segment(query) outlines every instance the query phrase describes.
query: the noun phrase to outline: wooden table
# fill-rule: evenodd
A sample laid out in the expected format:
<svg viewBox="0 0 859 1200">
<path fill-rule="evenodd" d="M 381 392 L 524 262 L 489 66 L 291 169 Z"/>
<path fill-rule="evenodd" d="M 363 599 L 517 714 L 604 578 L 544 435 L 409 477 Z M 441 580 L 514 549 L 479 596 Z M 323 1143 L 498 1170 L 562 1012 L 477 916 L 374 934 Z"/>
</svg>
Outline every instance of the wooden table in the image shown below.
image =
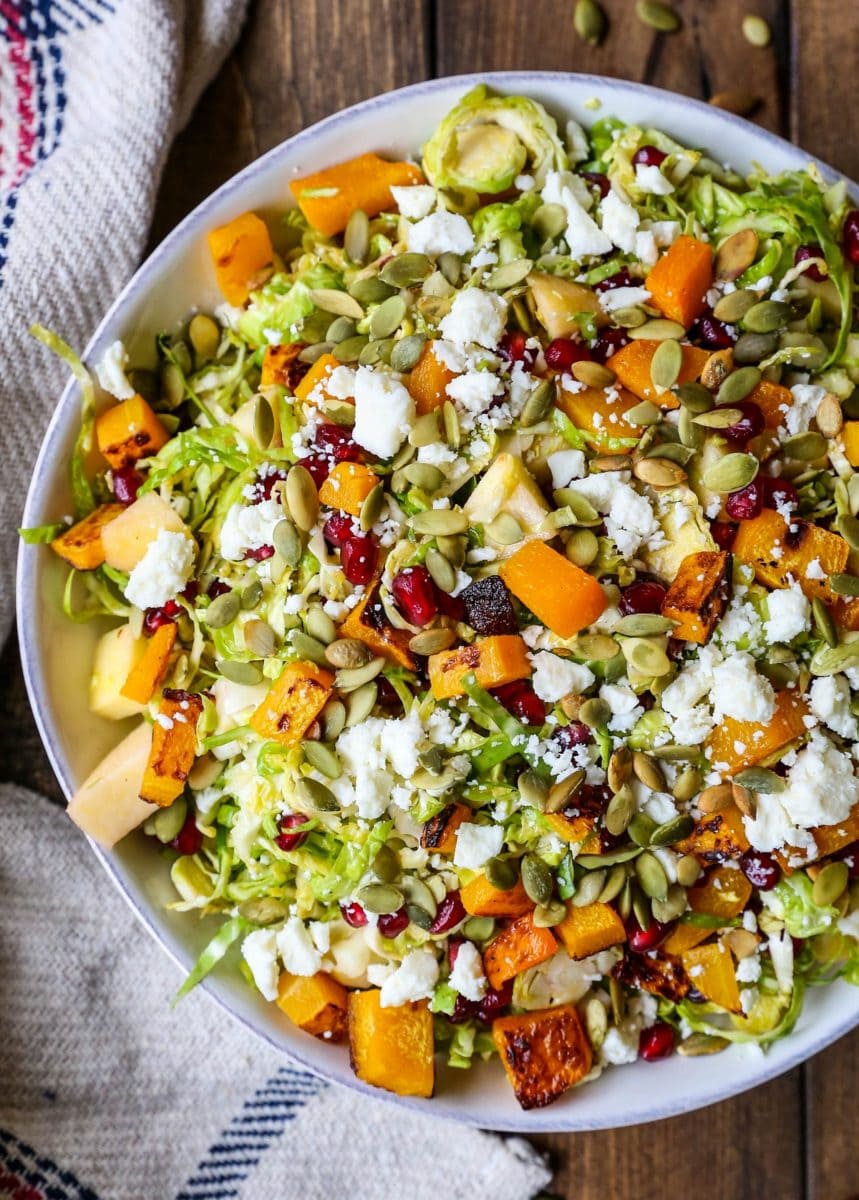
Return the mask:
<svg viewBox="0 0 859 1200">
<path fill-rule="evenodd" d="M 611 19 L 610 33 L 601 47 L 586 46 L 574 36 L 570 0 L 255 0 L 238 48 L 204 96 L 170 156 L 151 238 L 155 243 L 195 204 L 247 162 L 306 125 L 365 97 L 432 76 L 500 69 L 542 69 L 590 72 L 635 79 L 703 98 L 727 89 L 753 91 L 763 98 L 755 117 L 762 125 L 788 136 L 854 178 L 859 178 L 859 96 L 855 83 L 859 54 L 859 1 L 676 0 L 685 24 L 679 35 L 659 38 L 635 19 L 633 0 L 602 0 Z M 737 1200 L 741 1198 L 845 1200 L 859 1192 L 856 1135 L 859 1131 L 853 1085 L 859 1074 L 859 1030 L 806 1066 L 734 1101 L 656 1125 L 588 1135 L 554 1135 L 540 1140 L 553 1154 L 558 1168 L 554 1191 L 571 1200 L 645 1200 L 691 1196 L 698 1200 Z M 22 783 L 58 794 L 27 711 L 14 649 L 7 649 L 1 677 L 15 680 L 0 702 L 0 740 L 17 753 L 7 756 Z M 775 38 L 769 50 L 754 50 L 740 35 L 741 19 L 754 11 L 770 20 Z"/>
</svg>

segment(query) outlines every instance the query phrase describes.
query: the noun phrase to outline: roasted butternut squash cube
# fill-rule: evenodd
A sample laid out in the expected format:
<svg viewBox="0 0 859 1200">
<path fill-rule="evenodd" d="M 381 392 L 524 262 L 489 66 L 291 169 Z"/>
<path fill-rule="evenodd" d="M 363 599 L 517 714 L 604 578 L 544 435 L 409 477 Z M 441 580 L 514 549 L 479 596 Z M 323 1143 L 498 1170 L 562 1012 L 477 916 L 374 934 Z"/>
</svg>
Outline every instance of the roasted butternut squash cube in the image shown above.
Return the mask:
<svg viewBox="0 0 859 1200">
<path fill-rule="evenodd" d="M 330 237 L 344 231 L 351 215 L 357 209 L 362 209 L 371 219 L 383 211 L 392 211 L 396 208 L 391 191 L 391 186 L 406 186 L 423 183 L 423 175 L 418 167 L 408 162 L 386 160 L 373 153 L 366 153 L 348 161 L 334 165 L 290 182 L 290 189 L 308 222 L 325 236 Z"/>
<path fill-rule="evenodd" d="M 859 421 L 846 421 L 841 432 L 841 437 L 843 442 L 845 455 L 853 468 L 859 467 Z"/>
<path fill-rule="evenodd" d="M 735 867 L 718 866 L 707 875 L 703 882 L 691 888 L 687 894 L 687 900 L 690 907 L 694 912 L 730 919 L 740 915 L 747 905 L 752 893 L 752 886 L 743 872 Z"/>
<path fill-rule="evenodd" d="M 514 887 L 506 891 L 494 887 L 484 874 L 479 874 L 461 887 L 460 898 L 465 909 L 471 915 L 497 917 L 518 917 L 534 909 L 535 903 L 528 897 L 520 878 Z"/>
<path fill-rule="evenodd" d="M 498 989 L 521 973 L 551 958 L 558 949 L 558 943 L 549 929 L 535 926 L 532 913 L 527 913 L 514 921 L 499 933 L 484 951 L 483 958 L 486 976 L 492 988 Z"/>
<path fill-rule="evenodd" d="M 702 865 L 711 865 L 721 863 L 728 859 L 737 859 L 750 847 L 740 811 L 733 805 L 722 810 L 702 817 L 689 837 L 677 843 L 676 850 L 682 854 L 694 854 Z"/>
<path fill-rule="evenodd" d="M 659 949 L 649 951 L 645 954 L 632 953 L 628 949 L 623 958 L 613 968 L 612 973 L 619 982 L 631 987 L 638 988 L 677 1003 L 687 995 L 690 989 L 690 983 L 680 960 Z"/>
<path fill-rule="evenodd" d="M 218 284 L 228 303 L 239 306 L 244 304 L 253 290 L 261 285 L 274 267 L 274 251 L 268 230 L 261 218 L 252 212 L 246 212 L 227 223 L 210 231 L 208 235 L 208 243 L 214 266 Z"/>
<path fill-rule="evenodd" d="M 337 509 L 355 517 L 360 516 L 363 503 L 379 482 L 378 477 L 372 469 L 364 464 L 352 462 L 342 462 L 336 464 L 322 484 L 319 491 L 319 499 L 322 504 Z"/>
<path fill-rule="evenodd" d="M 356 1075 L 365 1082 L 400 1095 L 431 1097 L 434 1087 L 434 1050 L 433 1019 L 426 1001 L 408 1003 L 402 1006 L 382 1008 L 380 1001 L 381 990 L 372 989 L 364 991 L 352 991 L 348 997 L 348 1025 L 351 1065 Z"/>
<path fill-rule="evenodd" d="M 408 390 L 415 402 L 417 416 L 423 415 L 443 406 L 448 398 L 446 390 L 448 384 L 456 378 L 455 373 L 448 369 L 436 356 L 429 341 L 425 346 L 419 359 L 408 378 L 407 383 Z"/>
<path fill-rule="evenodd" d="M 540 541 L 533 540 L 525 543 L 499 567 L 499 574 L 511 593 L 525 605 L 557 636 L 566 639 L 594 623 L 607 607 L 607 600 L 598 580 Z"/>
<path fill-rule="evenodd" d="M 300 342 L 284 344 L 268 345 L 264 352 L 261 370 L 260 387 L 281 386 L 292 392 L 300 381 L 308 372 L 305 364 L 297 359 L 303 347 Z"/>
<path fill-rule="evenodd" d="M 149 757 L 140 788 L 140 799 L 163 806 L 169 806 L 182 794 L 188 775 L 196 756 L 196 724 L 204 708 L 200 695 L 180 690 L 166 689 L 162 696 L 152 730 L 152 740 Z"/>
<path fill-rule="evenodd" d="M 653 303 L 668 319 L 678 322 L 688 330 L 706 306 L 706 294 L 713 282 L 713 252 L 709 244 L 687 235 L 680 235 L 647 274 L 645 286 L 650 291 Z"/>
<path fill-rule="evenodd" d="M 133 397 L 112 406 L 100 414 L 96 421 L 96 436 L 99 449 L 112 468 L 118 469 L 131 465 L 141 458 L 153 455 L 169 441 L 169 434 L 147 402 L 136 393 Z"/>
<path fill-rule="evenodd" d="M 732 956 L 726 945 L 721 942 L 714 942 L 685 950 L 680 959 L 693 987 L 710 1002 L 732 1013 L 742 1012 L 736 973 Z"/>
<path fill-rule="evenodd" d="M 663 408 L 672 409 L 677 407 L 679 402 L 672 391 L 658 393 L 652 382 L 651 373 L 651 362 L 661 342 L 645 339 L 637 339 L 629 342 L 610 357 L 605 365 L 615 373 L 620 384 L 640 399 L 652 402 Z M 682 362 L 677 382 L 681 384 L 695 381 L 699 379 L 711 352 L 685 343 L 681 344 Z"/>
<path fill-rule="evenodd" d="M 456 846 L 456 835 L 460 826 L 471 818 L 471 809 L 466 805 L 454 802 L 446 806 L 423 826 L 420 842 L 422 847 L 434 853 L 452 854 Z"/>
<path fill-rule="evenodd" d="M 786 588 L 795 580 L 810 600 L 818 597 L 829 602 L 835 599 L 828 582 L 830 575 L 845 571 L 849 553 L 848 544 L 839 535 L 800 518 L 793 518 L 789 526 L 779 512 L 765 508 L 757 518 L 740 522 L 732 550 L 737 559 L 752 566 L 757 580 L 771 588 Z M 816 559 L 819 563 L 823 577 L 807 577 L 807 568 Z"/>
<path fill-rule="evenodd" d="M 315 404 L 318 399 L 324 400 L 335 399 L 327 392 L 326 384 L 332 372 L 342 364 L 331 354 L 325 353 L 318 358 L 294 389 L 294 395 L 304 404 Z"/>
<path fill-rule="evenodd" d="M 624 415 L 639 403 L 638 397 L 621 387 L 608 390 L 586 387 L 578 391 L 568 391 L 562 385 L 558 391 L 556 404 L 582 433 L 589 446 L 595 450 L 607 453 L 630 453 L 639 440 L 641 430 L 628 422 Z"/>
<path fill-rule="evenodd" d="M 121 504 L 102 504 L 87 516 L 56 537 L 50 544 L 55 553 L 77 570 L 92 570 L 103 564 L 107 558 L 103 538 L 103 529 L 125 511 Z"/>
<path fill-rule="evenodd" d="M 518 634 L 492 636 L 480 639 L 471 644 L 440 652 L 430 656 L 428 660 L 428 670 L 433 696 L 437 699 L 448 699 L 465 693 L 464 680 L 468 675 L 473 674 L 479 686 L 489 689 L 531 676 L 533 670 L 524 641 Z"/>
<path fill-rule="evenodd" d="M 687 922 L 680 921 L 673 928 L 661 944 L 661 950 L 666 954 L 677 957 L 682 955 L 685 951 L 702 943 L 713 935 L 713 929 L 703 927 Z"/>
<path fill-rule="evenodd" d="M 731 555 L 725 551 L 703 551 L 688 555 L 683 559 L 676 577 L 669 587 L 662 604 L 662 615 L 677 623 L 672 635 L 682 641 L 700 644 L 706 643 L 724 612 L 729 598 L 731 582 Z"/>
<path fill-rule="evenodd" d="M 386 616 L 379 597 L 380 585 L 378 580 L 368 589 L 364 598 L 350 611 L 340 627 L 340 635 L 344 638 L 354 638 L 364 643 L 373 653 L 409 670 L 415 670 L 416 662 L 408 647 L 412 635 L 409 631 L 398 629 L 391 625 Z"/>
<path fill-rule="evenodd" d="M 271 687 L 266 697 L 252 715 L 249 724 L 260 737 L 276 741 L 284 745 L 293 745 L 299 742 L 318 716 L 331 694 L 334 680 L 332 674 L 310 662 L 297 661 L 288 664 Z"/>
<path fill-rule="evenodd" d="M 345 988 L 328 974 L 320 971 L 312 976 L 295 976 L 285 972 L 279 978 L 277 1005 L 296 1026 L 322 1040 L 337 1042 L 342 1041 L 347 1035 L 348 1018 L 347 1013 L 348 994 Z"/>
<path fill-rule="evenodd" d="M 148 704 L 166 672 L 177 635 L 176 623 L 170 622 L 159 627 L 151 637 L 145 642 L 143 652 L 131 669 L 121 690 L 121 695 L 140 704 Z"/>
<path fill-rule="evenodd" d="M 793 741 L 805 735 L 807 731 L 804 719 L 809 711 L 801 696 L 794 691 L 785 689 L 776 695 L 776 709 L 771 719 L 765 723 L 743 721 L 725 716 L 708 739 L 709 757 L 714 766 L 726 774 L 733 775 L 749 766 L 760 764 L 770 760 Z"/>
<path fill-rule="evenodd" d="M 578 1013 L 570 1004 L 497 1019 L 492 1024 L 492 1035 L 501 1060 L 520 1106 L 525 1110 L 547 1106 L 589 1074 L 592 1064 L 592 1050 Z"/>
<path fill-rule="evenodd" d="M 626 940 L 626 932 L 620 917 L 610 905 L 598 901 L 591 904 L 578 907 L 568 903 L 567 915 L 555 929 L 570 957 L 577 959 L 585 958 Z"/>
<path fill-rule="evenodd" d="M 543 819 L 557 836 L 570 844 L 579 846 L 581 853 L 599 853 L 603 847 L 601 830 L 597 828 L 597 820 L 595 816 L 573 808 L 556 813 L 542 813 Z"/>
</svg>

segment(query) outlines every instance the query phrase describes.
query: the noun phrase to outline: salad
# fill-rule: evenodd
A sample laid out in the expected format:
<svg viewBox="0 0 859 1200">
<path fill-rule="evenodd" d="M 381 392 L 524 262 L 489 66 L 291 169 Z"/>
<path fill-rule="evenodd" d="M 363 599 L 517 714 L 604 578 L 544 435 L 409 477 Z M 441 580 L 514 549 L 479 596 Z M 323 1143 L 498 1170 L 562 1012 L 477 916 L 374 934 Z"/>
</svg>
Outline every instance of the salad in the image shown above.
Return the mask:
<svg viewBox="0 0 859 1200">
<path fill-rule="evenodd" d="M 269 223 L 247 212 L 207 235 L 223 304 L 156 339 L 157 370 L 134 363 L 118 341 L 95 367 L 100 390 L 70 350 L 43 329 L 36 334 L 67 358 L 82 384 L 82 425 L 70 466 L 75 517 L 23 533 L 70 564 L 64 604 L 70 619 L 113 618 L 94 652 L 89 708 L 130 730 L 70 801 L 70 817 L 106 847 L 140 826 L 170 869 L 176 908 L 207 919 L 213 935 L 181 991 L 194 987 L 228 952 L 248 983 L 308 1035 L 345 1043 L 361 1080 L 404 1095 L 431 1096 L 437 1058 L 462 1070 L 497 1053 L 522 1108 L 545 1105 L 614 1065 L 770 1043 L 791 1033 L 809 985 L 859 977 L 859 330 L 854 328 L 854 269 L 859 263 L 859 211 L 815 170 L 743 176 L 664 133 L 607 117 L 559 128 L 538 102 L 476 88 L 445 117 L 413 164 L 366 154 L 290 183 L 297 204 Z"/>
</svg>

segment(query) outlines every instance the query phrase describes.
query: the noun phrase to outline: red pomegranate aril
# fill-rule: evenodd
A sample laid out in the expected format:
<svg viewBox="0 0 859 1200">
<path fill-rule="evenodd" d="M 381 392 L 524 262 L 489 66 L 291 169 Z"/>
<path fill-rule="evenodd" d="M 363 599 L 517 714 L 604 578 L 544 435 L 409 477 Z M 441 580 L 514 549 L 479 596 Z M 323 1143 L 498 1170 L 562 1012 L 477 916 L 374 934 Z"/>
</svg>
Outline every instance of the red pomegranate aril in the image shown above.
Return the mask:
<svg viewBox="0 0 859 1200">
<path fill-rule="evenodd" d="M 182 590 L 179 594 L 182 598 L 191 603 L 195 601 L 199 593 L 199 581 L 191 579 Z"/>
<path fill-rule="evenodd" d="M 544 354 L 547 365 L 553 370 L 562 372 L 570 369 L 574 363 L 588 360 L 590 356 L 586 345 L 567 337 L 559 337 L 552 340 L 546 348 Z"/>
<path fill-rule="evenodd" d="M 429 932 L 433 934 L 440 934 L 448 932 L 459 924 L 468 916 L 461 900 L 459 891 L 455 890 L 448 893 L 438 906 L 435 918 L 429 928 Z"/>
<path fill-rule="evenodd" d="M 119 502 L 126 505 L 133 503 L 137 498 L 137 494 L 144 481 L 144 476 L 133 467 L 128 466 L 112 470 L 112 483 L 114 495 Z"/>
<path fill-rule="evenodd" d="M 642 581 L 631 584 L 623 590 L 618 606 L 619 610 L 623 615 L 644 614 L 658 614 L 666 594 L 666 588 L 661 584 L 651 581 Z"/>
<path fill-rule="evenodd" d="M 155 633 L 157 629 L 166 624 L 174 622 L 174 616 L 167 612 L 165 607 L 145 609 L 143 623 L 143 631 L 145 635 L 150 636 Z"/>
<path fill-rule="evenodd" d="M 568 749 L 576 746 L 588 744 L 592 741 L 592 733 L 588 726 L 581 722 L 574 721 L 566 725 L 557 728 L 552 735 L 552 740 L 560 744 L 563 748 Z"/>
<path fill-rule="evenodd" d="M 621 328 L 608 327 L 603 329 L 590 348 L 591 358 L 601 363 L 605 363 L 616 351 L 627 345 L 630 340 L 625 329 Z"/>
<path fill-rule="evenodd" d="M 342 569 L 347 580 L 354 586 L 367 586 L 374 576 L 378 559 L 378 550 L 374 539 L 368 535 L 358 535 L 348 538 L 343 544 L 340 552 Z"/>
<path fill-rule="evenodd" d="M 486 1023 L 490 1023 L 506 1009 L 512 1001 L 513 991 L 513 981 L 508 981 L 499 989 L 489 988 L 477 1007 L 477 1014 L 480 1020 Z"/>
<path fill-rule="evenodd" d="M 667 925 L 653 920 L 645 931 L 637 922 L 633 921 L 627 927 L 628 948 L 637 953 L 643 953 L 655 948 L 667 934 Z"/>
<path fill-rule="evenodd" d="M 734 443 L 745 443 L 762 433 L 765 427 L 765 418 L 758 405 L 750 401 L 745 400 L 729 407 L 735 408 L 742 413 L 741 419 L 721 431 L 721 435 L 726 439 Z"/>
<path fill-rule="evenodd" d="M 334 513 L 325 523 L 323 527 L 323 537 L 328 544 L 341 549 L 347 540 L 356 535 L 356 527 L 352 518 L 345 513 Z"/>
<path fill-rule="evenodd" d="M 366 913 L 362 906 L 357 902 L 354 901 L 348 904 L 341 904 L 340 908 L 343 918 L 350 927 L 359 928 L 366 926 L 368 923 L 368 918 Z"/>
<path fill-rule="evenodd" d="M 219 596 L 225 594 L 231 590 L 231 586 L 224 581 L 219 579 L 214 579 L 209 585 L 207 589 L 207 596 L 213 600 Z"/>
<path fill-rule="evenodd" d="M 842 232 L 842 246 L 845 257 L 854 265 L 859 265 L 859 209 L 854 209 L 847 213 L 844 222 Z"/>
<path fill-rule="evenodd" d="M 794 507 L 798 506 L 799 500 L 798 492 L 794 484 L 788 480 L 766 475 L 759 477 L 763 492 L 763 507 L 782 509 L 788 506 Z"/>
<path fill-rule="evenodd" d="M 795 253 L 794 260 L 794 264 L 797 265 L 801 262 L 811 259 L 824 259 L 824 255 L 820 246 L 815 244 L 806 244 L 798 247 Z M 804 273 L 805 278 L 813 280 L 817 282 L 823 282 L 827 277 L 816 264 L 808 268 Z"/>
<path fill-rule="evenodd" d="M 630 274 L 628 268 L 625 267 L 595 284 L 593 289 L 596 293 L 601 294 L 618 288 L 635 286 L 636 282 Z"/>
<path fill-rule="evenodd" d="M 498 347 L 499 356 L 510 365 L 520 361 L 527 368 L 533 367 L 536 357 L 536 351 L 527 345 L 527 337 L 524 332 L 517 330 L 505 332 Z"/>
<path fill-rule="evenodd" d="M 460 949 L 465 943 L 465 939 L 456 937 L 449 939 L 447 949 L 450 970 L 453 972 Z"/>
<path fill-rule="evenodd" d="M 659 166 L 664 162 L 667 157 L 667 153 L 662 151 L 656 147 L 648 144 L 639 148 L 633 156 L 632 161 L 633 166 Z"/>
<path fill-rule="evenodd" d="M 700 343 L 704 348 L 714 350 L 731 348 L 737 340 L 736 335 L 728 325 L 714 317 L 710 312 L 701 316 L 694 326 L 691 332 L 691 336 L 694 341 Z"/>
<path fill-rule="evenodd" d="M 279 820 L 280 833 L 274 839 L 277 846 L 284 851 L 289 851 L 295 849 L 303 843 L 307 836 L 307 831 L 295 832 L 288 832 L 297 827 L 305 825 L 308 819 L 304 814 L 297 813 L 283 814 Z"/>
<path fill-rule="evenodd" d="M 246 551 L 245 558 L 258 562 L 264 561 L 274 556 L 275 550 L 273 545 L 265 545 L 251 550 Z"/>
<path fill-rule="evenodd" d="M 753 519 L 759 515 L 763 508 L 763 489 L 756 478 L 743 488 L 730 493 L 725 502 L 725 508 L 727 513 L 732 519 L 737 521 Z"/>
<path fill-rule="evenodd" d="M 363 461 L 363 451 L 352 438 L 349 430 L 341 426 L 330 424 L 323 424 L 318 427 L 314 436 L 314 449 L 326 453 L 338 461 Z"/>
<path fill-rule="evenodd" d="M 435 585 L 426 567 L 422 566 L 412 566 L 400 571 L 393 579 L 391 589 L 394 600 L 401 612 L 411 624 L 423 627 L 438 614 L 438 604 Z"/>
<path fill-rule="evenodd" d="M 450 1020 L 454 1023 L 461 1023 L 467 1020 L 479 1017 L 480 1002 L 472 1001 L 467 999 L 460 994 L 456 997 L 452 1014 L 450 1016 Z"/>
<path fill-rule="evenodd" d="M 378 921 L 378 930 L 384 937 L 393 938 L 397 936 L 407 928 L 410 922 L 406 909 L 403 907 L 394 913 L 380 915 Z"/>
<path fill-rule="evenodd" d="M 531 685 L 524 680 L 519 680 L 491 690 L 491 694 L 513 715 L 528 725 L 541 725 L 545 722 L 546 714 L 546 707 L 543 701 L 539 699 Z"/>
<path fill-rule="evenodd" d="M 750 849 L 743 853 L 739 860 L 739 865 L 749 882 L 760 891 L 768 891 L 775 887 L 781 877 L 781 867 L 773 856 L 766 852 Z"/>
<path fill-rule="evenodd" d="M 259 476 L 255 482 L 252 503 L 260 503 L 271 498 L 274 487 L 277 482 L 285 480 L 287 472 L 277 469 L 263 476 Z"/>
<path fill-rule="evenodd" d="M 598 188 L 601 198 L 605 198 L 608 194 L 610 190 L 610 182 L 608 178 L 604 173 L 592 171 L 581 171 L 579 175 Z"/>
<path fill-rule="evenodd" d="M 716 544 L 721 550 L 730 551 L 733 545 L 737 531 L 736 527 L 726 522 L 716 521 L 712 521 L 710 527 L 710 532 Z"/>
<path fill-rule="evenodd" d="M 465 606 L 462 600 L 459 596 L 453 596 L 437 588 L 436 591 L 436 597 L 438 604 L 439 613 L 458 622 L 465 621 Z"/>
<path fill-rule="evenodd" d="M 199 851 L 203 842 L 203 835 L 196 827 L 196 811 L 192 804 L 187 813 L 183 825 L 179 833 L 170 844 L 180 855 L 193 855 Z"/>
<path fill-rule="evenodd" d="M 641 1031 L 639 1039 L 639 1056 L 646 1061 L 655 1061 L 668 1057 L 674 1052 L 675 1034 L 672 1026 L 664 1022 L 657 1023 Z"/>
</svg>

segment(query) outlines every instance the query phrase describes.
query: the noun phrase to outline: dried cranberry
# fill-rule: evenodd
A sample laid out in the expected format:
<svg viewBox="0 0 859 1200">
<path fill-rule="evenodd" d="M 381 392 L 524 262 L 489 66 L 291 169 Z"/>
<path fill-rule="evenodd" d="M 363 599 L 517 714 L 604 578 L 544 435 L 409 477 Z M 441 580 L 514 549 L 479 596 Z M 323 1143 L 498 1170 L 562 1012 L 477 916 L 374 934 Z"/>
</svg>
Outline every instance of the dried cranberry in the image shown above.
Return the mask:
<svg viewBox="0 0 859 1200">
<path fill-rule="evenodd" d="M 527 725 L 542 725 L 546 717 L 546 707 L 543 701 L 538 698 L 530 683 L 524 680 L 518 680 L 491 690 L 493 696 L 511 713 Z"/>
<path fill-rule="evenodd" d="M 838 858 L 846 864 L 851 878 L 859 878 L 859 842 L 854 842 L 846 847 L 839 853 Z"/>
<path fill-rule="evenodd" d="M 796 508 L 799 502 L 799 498 L 797 490 L 793 483 L 781 478 L 763 475 L 758 477 L 760 479 L 763 493 L 763 507 L 783 509 L 788 506 Z"/>
<path fill-rule="evenodd" d="M 661 606 L 666 594 L 666 590 L 664 586 L 653 581 L 641 581 L 630 585 L 622 591 L 618 606 L 619 610 L 623 615 L 641 614 L 658 614 L 661 610 Z"/>
<path fill-rule="evenodd" d="M 508 589 L 499 576 L 490 575 L 474 581 L 461 592 L 461 599 L 464 607 L 465 621 L 479 634 L 491 636 L 518 632 L 518 622 Z"/>
<path fill-rule="evenodd" d="M 331 515 L 323 526 L 323 537 L 329 545 L 339 548 L 343 546 L 347 540 L 356 534 L 355 524 L 350 516 L 342 512 L 338 512 Z"/>
<path fill-rule="evenodd" d="M 710 525 L 710 530 L 712 537 L 719 549 L 730 551 L 733 545 L 737 532 L 736 527 L 726 522 L 714 521 Z"/>
<path fill-rule="evenodd" d="M 321 487 L 322 483 L 327 479 L 333 465 L 334 465 L 329 458 L 319 455 L 313 454 L 300 459 L 298 464 L 305 468 L 311 476 L 317 488 Z"/>
<path fill-rule="evenodd" d="M 646 145 L 639 148 L 633 156 L 632 161 L 633 166 L 659 166 L 666 160 L 667 154 L 656 147 L 652 145 Z"/>
<path fill-rule="evenodd" d="M 641 1031 L 639 1039 L 639 1056 L 646 1061 L 655 1061 L 669 1056 L 673 1053 L 675 1036 L 672 1026 L 664 1022 L 657 1023 Z"/>
<path fill-rule="evenodd" d="M 742 417 L 736 422 L 721 431 L 722 436 L 727 440 L 735 443 L 744 444 L 761 433 L 765 427 L 765 418 L 759 406 L 747 399 L 729 407 L 735 408 L 742 413 Z"/>
<path fill-rule="evenodd" d="M 280 832 L 274 839 L 277 846 L 284 851 L 290 851 L 301 845 L 306 839 L 307 835 L 306 831 L 291 833 L 287 831 L 306 824 L 308 818 L 302 813 L 291 813 L 282 815 L 279 821 Z"/>
<path fill-rule="evenodd" d="M 391 588 L 392 594 L 397 606 L 410 623 L 417 626 L 424 626 L 438 614 L 438 605 L 435 585 L 426 567 L 422 566 L 406 567 L 396 575 L 392 581 Z"/>
<path fill-rule="evenodd" d="M 627 345 L 630 340 L 626 330 L 622 328 L 607 327 L 602 330 L 590 349 L 591 357 L 600 363 L 604 363 L 618 350 Z"/>
<path fill-rule="evenodd" d="M 477 1014 L 480 1020 L 486 1023 L 491 1023 L 505 1009 L 512 1003 L 513 989 L 513 980 L 506 982 L 500 989 L 489 988 L 479 1004 Z"/>
<path fill-rule="evenodd" d="M 219 596 L 225 594 L 231 590 L 230 585 L 224 581 L 219 579 L 214 579 L 207 588 L 207 594 L 210 599 L 214 600 Z"/>
<path fill-rule="evenodd" d="M 592 732 L 583 722 L 573 721 L 567 725 L 557 728 L 552 735 L 552 739 L 565 749 L 569 749 L 581 745 L 589 744 L 592 740 Z"/>
<path fill-rule="evenodd" d="M 820 246 L 816 244 L 806 244 L 798 247 L 795 253 L 794 260 L 794 264 L 796 265 L 809 259 L 824 259 L 824 255 Z M 806 278 L 819 282 L 823 282 L 827 277 L 816 264 L 808 268 L 804 273 Z"/>
<path fill-rule="evenodd" d="M 763 488 L 756 478 L 751 483 L 740 489 L 729 494 L 725 502 L 725 508 L 727 513 L 732 519 L 737 521 L 753 519 L 759 515 L 763 507 Z"/>
<path fill-rule="evenodd" d="M 126 466 L 112 470 L 112 485 L 114 494 L 118 502 L 127 505 L 133 503 L 137 498 L 137 494 L 144 481 L 144 476 L 132 466 Z"/>
<path fill-rule="evenodd" d="M 740 868 L 754 887 L 761 891 L 768 891 L 775 887 L 781 877 L 781 869 L 775 858 L 771 854 L 753 849 L 749 849 L 741 855 L 739 862 Z"/>
<path fill-rule="evenodd" d="M 203 836 L 196 826 L 196 810 L 192 804 L 188 810 L 184 822 L 180 831 L 170 844 L 181 855 L 191 855 L 197 853 L 203 844 Z"/>
<path fill-rule="evenodd" d="M 569 370 L 574 363 L 587 360 L 590 356 L 586 345 L 567 337 L 559 337 L 552 340 L 543 353 L 547 364 L 552 370 L 563 372 Z"/>
<path fill-rule="evenodd" d="M 457 889 L 448 893 L 438 906 L 435 918 L 429 928 L 429 932 L 433 934 L 440 934 L 448 932 L 462 922 L 467 914 Z"/>
<path fill-rule="evenodd" d="M 184 599 L 190 603 L 195 601 L 199 593 L 199 581 L 192 579 L 186 585 L 179 594 Z"/>
<path fill-rule="evenodd" d="M 627 936 L 629 949 L 638 953 L 643 953 L 655 948 L 663 939 L 667 932 L 667 925 L 652 920 L 647 930 L 642 929 L 636 921 L 632 921 L 627 926 Z"/>
<path fill-rule="evenodd" d="M 467 999 L 461 995 L 457 995 L 454 1005 L 453 1011 L 449 1019 L 453 1022 L 457 1024 L 479 1016 L 480 1002 L 472 1001 Z"/>
<path fill-rule="evenodd" d="M 397 936 L 407 928 L 410 922 L 406 909 L 403 907 L 394 913 L 380 915 L 378 921 L 378 930 L 384 937 L 393 938 Z"/>
<path fill-rule="evenodd" d="M 503 336 L 498 348 L 498 353 L 502 359 L 511 365 L 517 362 L 521 362 L 527 370 L 534 365 L 536 357 L 536 351 L 527 345 L 527 336 L 521 330 L 507 331 Z"/>
<path fill-rule="evenodd" d="M 362 906 L 357 902 L 354 901 L 348 904 L 340 904 L 341 914 L 348 925 L 354 928 L 360 928 L 368 925 L 368 918 L 366 913 Z"/>
<path fill-rule="evenodd" d="M 859 265 L 859 209 L 854 209 L 847 213 L 844 222 L 842 232 L 842 244 L 844 255 L 852 265 Z"/>
<path fill-rule="evenodd" d="M 263 475 L 259 475 L 253 487 L 253 494 L 251 500 L 251 504 L 257 504 L 270 499 L 275 485 L 279 481 L 285 480 L 286 476 L 286 472 L 279 469 L 274 469 Z"/>
<path fill-rule="evenodd" d="M 341 564 L 346 579 L 354 586 L 367 586 L 374 576 L 378 559 L 378 547 L 371 535 L 356 535 L 350 537 L 345 541 L 340 550 Z"/>
<path fill-rule="evenodd" d="M 314 449 L 328 455 L 338 462 L 347 461 L 362 462 L 363 454 L 361 449 L 353 439 L 349 430 L 345 427 L 333 424 L 322 424 L 317 429 L 314 436 Z"/>
<path fill-rule="evenodd" d="M 605 198 L 608 194 L 610 190 L 610 182 L 608 178 L 604 173 L 592 171 L 581 171 L 580 175 L 589 182 L 598 188 L 601 198 Z"/>
<path fill-rule="evenodd" d="M 274 556 L 275 550 L 273 545 L 264 545 L 255 549 L 246 551 L 245 558 L 258 562 L 266 560 Z"/>
<path fill-rule="evenodd" d="M 691 339 L 705 348 L 715 350 L 731 348 L 737 340 L 736 334 L 728 325 L 714 317 L 712 313 L 706 312 L 698 319 L 691 330 Z"/>
<path fill-rule="evenodd" d="M 594 286 L 594 291 L 598 293 L 604 293 L 618 288 L 635 286 L 636 282 L 632 277 L 627 267 L 623 267 L 617 272 L 598 282 Z"/>
</svg>

